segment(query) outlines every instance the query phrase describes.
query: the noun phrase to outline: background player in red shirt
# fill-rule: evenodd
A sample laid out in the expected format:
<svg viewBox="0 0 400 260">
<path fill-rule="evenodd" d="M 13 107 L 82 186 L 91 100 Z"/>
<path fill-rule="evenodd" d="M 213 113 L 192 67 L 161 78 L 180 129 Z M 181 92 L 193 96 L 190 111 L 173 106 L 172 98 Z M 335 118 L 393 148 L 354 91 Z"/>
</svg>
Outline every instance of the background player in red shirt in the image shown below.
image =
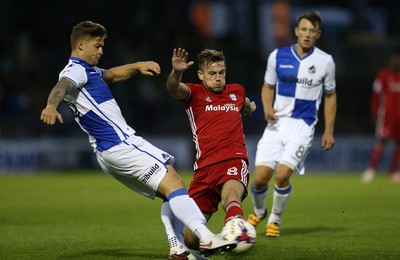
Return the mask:
<svg viewBox="0 0 400 260">
<path fill-rule="evenodd" d="M 365 182 L 369 182 L 374 178 L 376 171 L 384 150 L 385 146 L 389 140 L 393 140 L 395 145 L 389 170 L 390 179 L 395 182 L 400 182 L 400 173 L 397 171 L 400 158 L 400 51 L 395 51 L 390 58 L 389 66 L 380 70 L 377 75 L 373 84 L 373 92 L 371 98 L 371 114 L 374 120 L 376 120 L 376 138 L 368 168 L 364 172 L 361 179 Z"/>
<path fill-rule="evenodd" d="M 191 127 L 196 150 L 196 161 L 194 165 L 195 173 L 189 189 L 189 194 L 195 201 L 208 221 L 217 210 L 220 201 L 226 213 L 225 218 L 225 224 L 229 218 L 238 216 L 243 218 L 243 211 L 241 205 L 242 200 L 246 197 L 249 177 L 247 152 L 241 114 L 250 115 L 256 109 L 256 105 L 247 98 L 244 87 L 239 84 L 225 84 L 226 70 L 225 58 L 222 52 L 210 49 L 204 49 L 197 56 L 199 70 L 197 72 L 198 78 L 203 82 L 199 84 L 181 83 L 182 73 L 193 65 L 193 61 L 188 62 L 188 52 L 184 49 L 180 48 L 173 51 L 172 60 L 172 70 L 167 81 L 167 90 L 173 98 L 183 102 Z M 185 229 L 185 242 L 190 248 L 197 249 L 198 243 L 197 239 L 190 230 Z"/>
</svg>

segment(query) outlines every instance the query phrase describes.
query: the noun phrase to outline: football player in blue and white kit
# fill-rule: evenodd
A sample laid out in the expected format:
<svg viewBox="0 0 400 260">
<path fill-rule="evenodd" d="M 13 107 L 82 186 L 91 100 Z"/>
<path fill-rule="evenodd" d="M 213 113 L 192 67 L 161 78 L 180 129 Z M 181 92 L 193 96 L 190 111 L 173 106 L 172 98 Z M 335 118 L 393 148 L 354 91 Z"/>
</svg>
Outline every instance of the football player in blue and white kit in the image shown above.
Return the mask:
<svg viewBox="0 0 400 260">
<path fill-rule="evenodd" d="M 281 216 L 287 204 L 291 191 L 290 178 L 294 171 L 304 175 L 304 161 L 312 142 L 320 104 L 324 94 L 324 111 L 325 127 L 321 142 L 322 150 L 326 151 L 331 149 L 335 143 L 333 135 L 337 103 L 336 99 L 335 64 L 332 56 L 316 47 L 315 43 L 321 34 L 322 19 L 318 11 L 312 11 L 299 16 L 295 30 L 297 44 L 273 50 L 269 57 L 262 90 L 262 98 L 264 117 L 268 124 L 257 146 L 254 178 L 250 188 L 254 207 L 253 214 L 249 214 L 248 221 L 255 226 L 263 219 L 267 217 L 266 200 L 269 188 L 268 184 L 275 173 L 275 180 L 272 206 L 266 227 L 266 237 L 279 237 L 280 233 Z"/>
<path fill-rule="evenodd" d="M 105 173 L 111 176 L 134 191 L 151 199 L 158 197 L 164 200 L 161 210 L 161 218 L 166 230 L 170 247 L 169 259 L 203 259 L 205 258 L 188 250 L 183 243 L 182 237 L 184 225 L 190 228 L 200 241 L 200 251 L 208 255 L 233 249 L 236 245 L 211 232 L 205 225 L 206 220 L 195 202 L 189 197 L 184 183 L 172 166 L 174 157 L 154 146 L 140 136 L 135 135 L 135 130 L 130 127 L 122 115 L 120 109 L 107 84 L 129 79 L 133 75 L 138 72 L 144 75 L 152 76 L 160 73 L 160 67 L 156 62 L 150 61 L 137 62 L 116 67 L 107 70 L 96 67 L 103 53 L 104 41 L 107 35 L 106 29 L 102 25 L 85 20 L 74 27 L 71 34 L 71 43 L 72 51 L 68 63 L 59 75 L 59 80 L 50 93 L 48 98 L 47 105 L 41 114 L 41 120 L 47 124 L 54 125 L 58 119 L 63 124 L 63 119 L 56 109 L 61 101 L 65 100 L 73 111 L 76 121 L 84 132 L 89 136 L 89 141 L 96 155 L 99 164 Z"/>
</svg>

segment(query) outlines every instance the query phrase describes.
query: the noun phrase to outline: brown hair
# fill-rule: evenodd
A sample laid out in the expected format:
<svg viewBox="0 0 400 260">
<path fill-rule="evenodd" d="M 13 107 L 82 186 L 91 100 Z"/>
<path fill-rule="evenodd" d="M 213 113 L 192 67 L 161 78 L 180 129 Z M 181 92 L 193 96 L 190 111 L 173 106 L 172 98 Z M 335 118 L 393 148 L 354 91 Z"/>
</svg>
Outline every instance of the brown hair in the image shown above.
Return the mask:
<svg viewBox="0 0 400 260">
<path fill-rule="evenodd" d="M 203 66 L 207 66 L 212 63 L 220 61 L 224 61 L 225 63 L 225 57 L 222 51 L 219 51 L 206 48 L 208 49 L 204 49 L 197 55 L 198 65 L 199 69 L 201 70 L 205 67 Z"/>
<path fill-rule="evenodd" d="M 107 32 L 105 28 L 105 27 L 100 24 L 89 21 L 83 21 L 73 27 L 71 35 L 71 47 L 73 50 L 76 46 L 77 42 L 83 38 L 88 37 L 93 37 L 93 38 L 97 37 L 101 37 L 106 38 L 107 36 Z"/>
<path fill-rule="evenodd" d="M 302 19 L 306 19 L 311 22 L 314 26 L 314 27 L 319 28 L 319 31 L 322 27 L 322 19 L 320 14 L 319 11 L 312 11 L 305 13 L 298 17 L 297 22 L 297 27 Z"/>
</svg>

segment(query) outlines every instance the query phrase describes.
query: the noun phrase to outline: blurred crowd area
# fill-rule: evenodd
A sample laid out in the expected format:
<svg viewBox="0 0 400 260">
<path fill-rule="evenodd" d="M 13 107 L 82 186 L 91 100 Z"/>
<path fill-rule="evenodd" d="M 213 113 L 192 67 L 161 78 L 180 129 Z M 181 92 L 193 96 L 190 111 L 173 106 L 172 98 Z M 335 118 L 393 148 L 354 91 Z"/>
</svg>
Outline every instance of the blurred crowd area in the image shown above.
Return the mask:
<svg viewBox="0 0 400 260">
<path fill-rule="evenodd" d="M 60 1 L 0 0 L 0 30 L 1 34 L 0 49 L 0 139 L 11 139 L 85 136 L 77 126 L 66 104 L 60 104 L 59 111 L 64 117 L 64 126 L 58 123 L 53 128 L 43 124 L 39 120 L 41 111 L 45 106 L 49 92 L 58 80 L 58 74 L 67 63 L 70 52 L 70 33 L 73 26 L 86 19 L 103 24 L 108 32 L 103 55 L 98 67 L 106 68 L 142 60 L 155 60 L 161 65 L 162 75 L 152 78 L 138 75 L 123 83 L 112 85 L 112 90 L 129 124 L 142 136 L 157 135 L 173 136 L 180 135 L 190 135 L 190 129 L 182 104 L 173 100 L 166 91 L 165 84 L 171 68 L 171 56 L 174 48 L 181 47 L 189 51 L 191 60 L 196 60 L 197 53 L 204 48 L 214 48 L 223 51 L 227 59 L 227 82 L 244 84 L 250 98 L 256 101 L 259 110 L 250 118 L 243 119 L 247 135 L 260 135 L 265 127 L 260 96 L 268 55 L 274 48 L 294 43 L 294 26 L 298 15 L 306 11 L 319 10 L 323 17 L 322 35 L 316 46 L 332 54 L 336 63 L 337 77 L 338 109 L 336 134 L 373 134 L 374 126 L 369 117 L 369 101 L 373 79 L 378 69 L 384 66 L 391 51 L 400 44 L 400 1 L 395 0 L 313 1 L 278 1 L 234 0 L 194 1 L 190 0 L 96 1 Z M 183 82 L 197 82 L 197 63 L 184 74 Z M 322 115 L 316 131 L 323 128 Z"/>
</svg>

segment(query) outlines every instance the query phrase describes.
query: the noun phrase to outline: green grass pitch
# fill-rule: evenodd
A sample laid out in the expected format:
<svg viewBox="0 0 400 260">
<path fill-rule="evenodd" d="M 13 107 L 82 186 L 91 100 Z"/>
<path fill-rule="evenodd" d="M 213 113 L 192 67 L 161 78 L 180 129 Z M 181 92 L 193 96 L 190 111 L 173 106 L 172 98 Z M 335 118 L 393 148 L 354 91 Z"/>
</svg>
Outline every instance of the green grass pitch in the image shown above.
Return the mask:
<svg viewBox="0 0 400 260">
<path fill-rule="evenodd" d="M 166 236 L 160 218 L 160 210 L 161 200 L 151 201 L 133 192 L 102 172 L 91 172 L 0 176 L 0 259 L 167 259 L 168 247 Z M 330 173 L 309 172 L 304 176 L 292 176 L 292 194 L 282 219 L 281 238 L 264 238 L 264 221 L 257 229 L 257 240 L 253 249 L 242 255 L 215 255 L 211 259 L 400 259 L 400 184 L 391 183 L 383 173 L 372 182 L 368 184 L 361 183 L 359 173 L 352 172 Z M 221 209 L 213 217 L 207 226 L 216 233 L 220 232 L 224 215 Z M 246 217 L 252 209 L 250 196 L 243 203 Z M 191 173 L 183 173 L 183 177 L 189 183 Z M 267 202 L 270 208 L 272 195 L 271 190 Z"/>
</svg>

